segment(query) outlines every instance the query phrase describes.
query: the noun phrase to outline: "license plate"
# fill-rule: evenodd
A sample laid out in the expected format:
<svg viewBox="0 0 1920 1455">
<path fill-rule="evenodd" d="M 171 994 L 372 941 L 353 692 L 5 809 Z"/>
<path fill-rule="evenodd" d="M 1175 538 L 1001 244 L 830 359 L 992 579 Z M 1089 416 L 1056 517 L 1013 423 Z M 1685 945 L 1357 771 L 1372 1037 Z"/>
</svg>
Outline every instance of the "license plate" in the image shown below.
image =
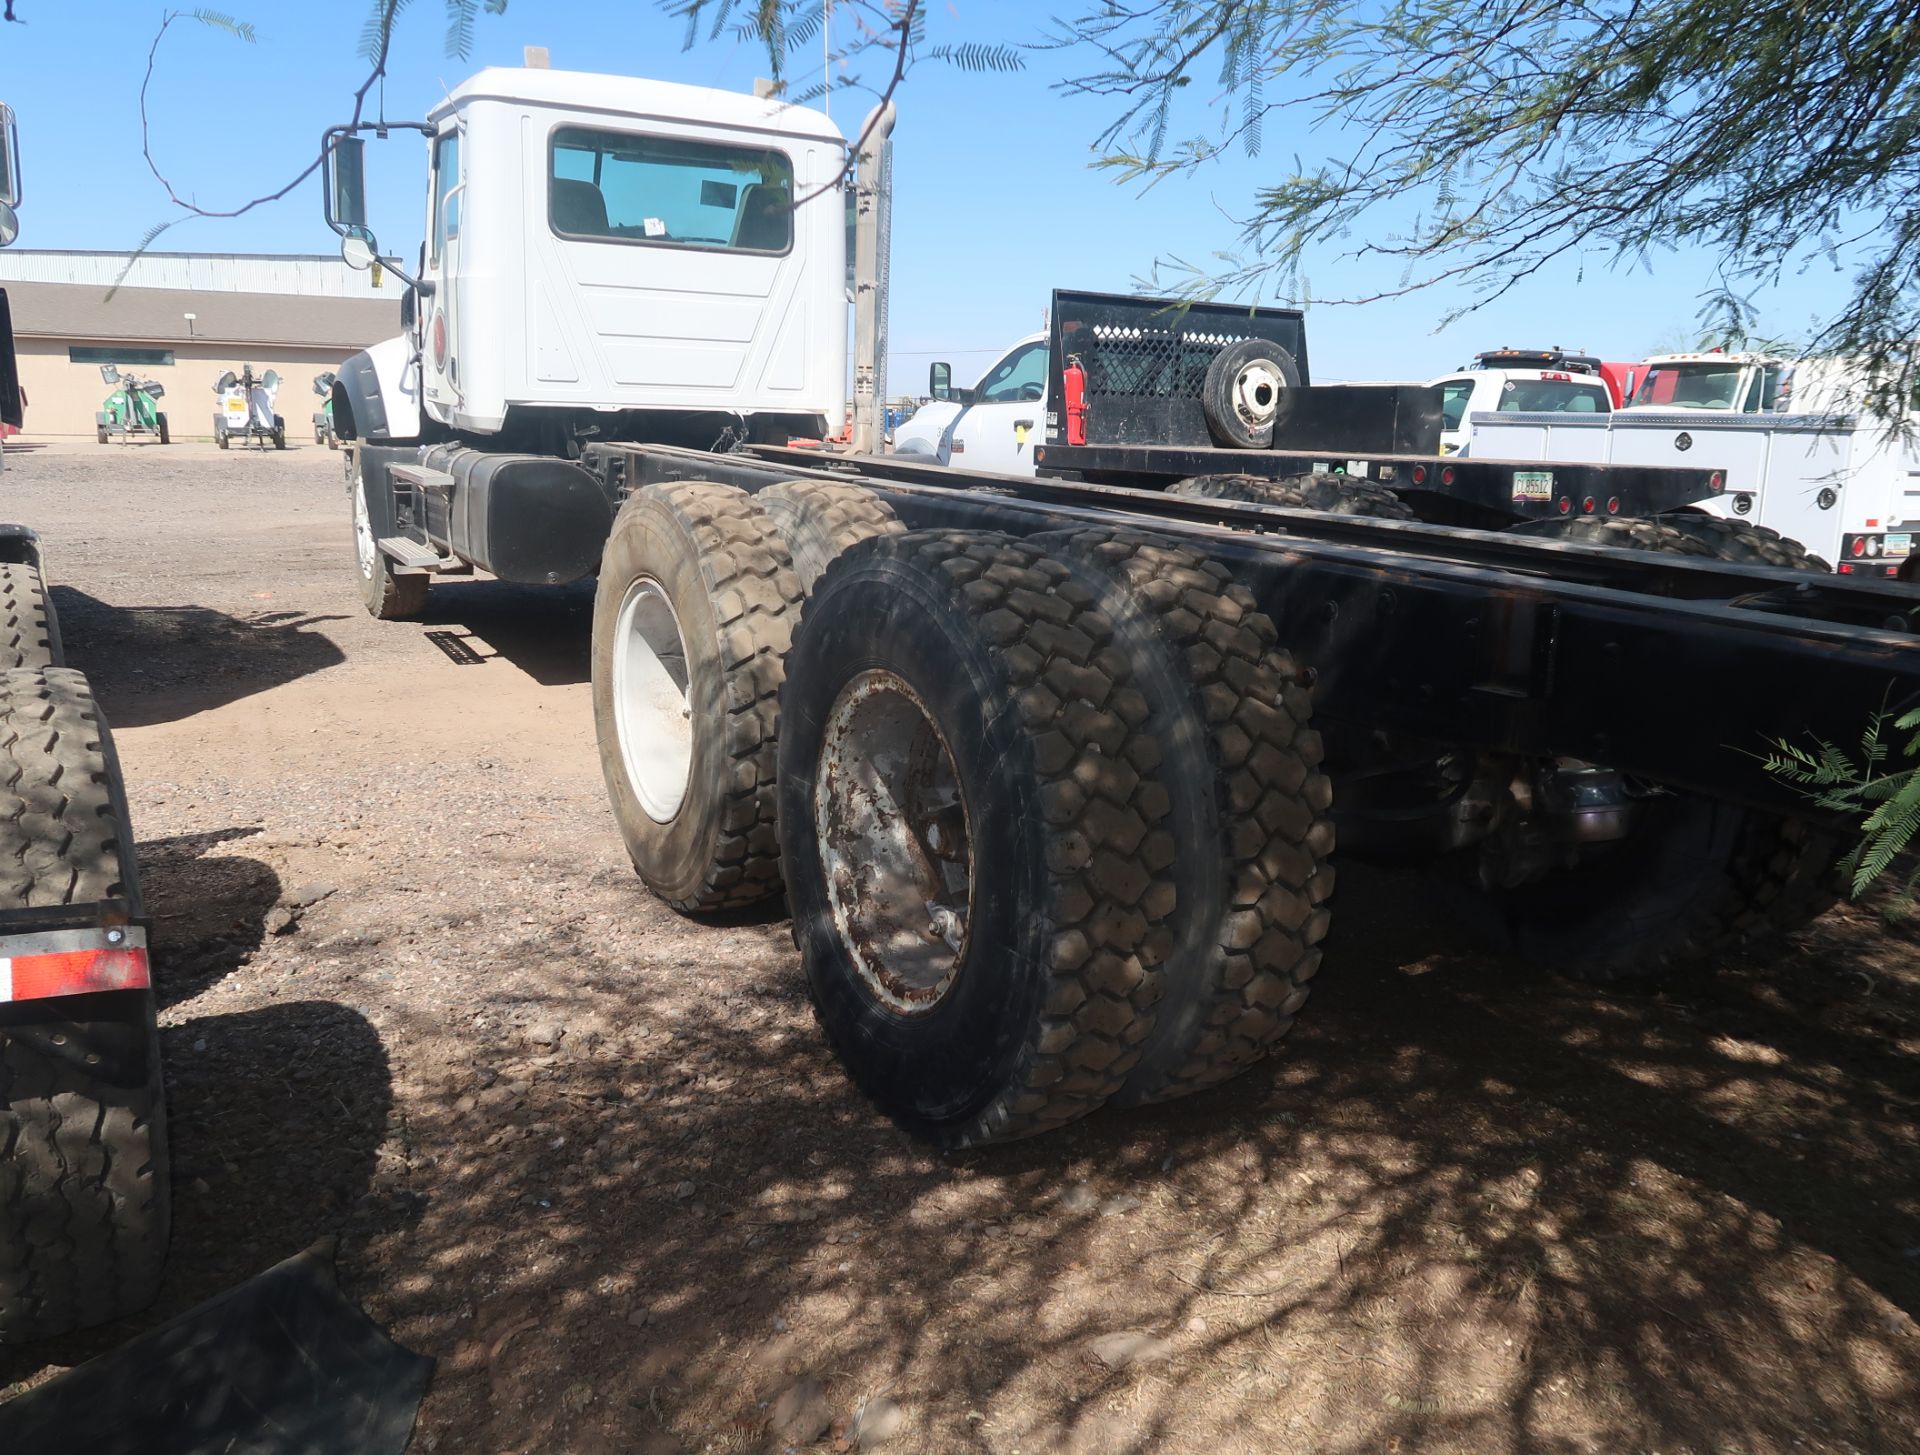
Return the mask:
<svg viewBox="0 0 1920 1455">
<path fill-rule="evenodd" d="M 1554 478 L 1552 471 L 1517 471 L 1513 473 L 1511 498 L 1515 503 L 1532 502 L 1545 502 L 1552 499 Z"/>
<path fill-rule="evenodd" d="M 1912 552 L 1912 536 L 1910 532 L 1889 533 L 1885 536 L 1882 554 L 1883 558 L 1906 559 Z"/>
</svg>

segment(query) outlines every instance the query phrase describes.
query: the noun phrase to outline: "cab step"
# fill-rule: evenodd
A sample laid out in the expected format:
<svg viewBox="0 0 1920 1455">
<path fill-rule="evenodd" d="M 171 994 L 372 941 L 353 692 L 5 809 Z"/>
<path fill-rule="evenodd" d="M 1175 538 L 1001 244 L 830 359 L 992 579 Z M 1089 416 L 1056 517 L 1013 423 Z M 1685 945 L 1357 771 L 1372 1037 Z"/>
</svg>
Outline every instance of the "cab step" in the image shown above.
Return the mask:
<svg viewBox="0 0 1920 1455">
<path fill-rule="evenodd" d="M 403 536 L 378 538 L 377 545 L 381 552 L 403 567 L 439 572 L 457 570 L 463 563 L 452 557 L 443 557 L 432 547 Z"/>
<path fill-rule="evenodd" d="M 451 473 L 416 464 L 396 464 L 389 467 L 389 475 L 394 481 L 411 487 L 424 493 L 444 497 L 449 495 L 455 484 L 455 478 Z"/>
</svg>

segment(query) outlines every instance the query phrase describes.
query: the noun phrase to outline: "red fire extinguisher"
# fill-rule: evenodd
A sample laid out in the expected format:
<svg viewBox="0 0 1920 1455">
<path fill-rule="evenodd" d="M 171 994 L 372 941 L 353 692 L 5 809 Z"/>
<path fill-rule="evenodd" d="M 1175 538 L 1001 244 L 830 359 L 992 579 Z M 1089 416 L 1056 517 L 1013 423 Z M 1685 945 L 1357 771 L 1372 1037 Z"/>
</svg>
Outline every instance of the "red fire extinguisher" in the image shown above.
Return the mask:
<svg viewBox="0 0 1920 1455">
<path fill-rule="evenodd" d="M 1066 444 L 1071 445 L 1085 445 L 1088 408 L 1086 402 L 1086 372 L 1078 356 L 1070 356 L 1063 370 L 1063 386 L 1066 414 Z"/>
</svg>

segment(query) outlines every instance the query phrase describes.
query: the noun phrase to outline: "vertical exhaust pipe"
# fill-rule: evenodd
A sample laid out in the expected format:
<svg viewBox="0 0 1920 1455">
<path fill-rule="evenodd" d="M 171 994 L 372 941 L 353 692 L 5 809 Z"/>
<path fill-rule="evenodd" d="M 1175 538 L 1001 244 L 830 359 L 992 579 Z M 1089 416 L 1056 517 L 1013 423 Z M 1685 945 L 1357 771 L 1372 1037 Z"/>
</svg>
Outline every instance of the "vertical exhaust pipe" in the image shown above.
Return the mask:
<svg viewBox="0 0 1920 1455">
<path fill-rule="evenodd" d="M 883 439 L 880 411 L 884 406 L 891 212 L 891 135 L 897 114 L 890 100 L 870 114 L 861 131 L 865 138 L 855 164 L 855 352 L 851 449 L 856 454 L 878 453 Z"/>
</svg>

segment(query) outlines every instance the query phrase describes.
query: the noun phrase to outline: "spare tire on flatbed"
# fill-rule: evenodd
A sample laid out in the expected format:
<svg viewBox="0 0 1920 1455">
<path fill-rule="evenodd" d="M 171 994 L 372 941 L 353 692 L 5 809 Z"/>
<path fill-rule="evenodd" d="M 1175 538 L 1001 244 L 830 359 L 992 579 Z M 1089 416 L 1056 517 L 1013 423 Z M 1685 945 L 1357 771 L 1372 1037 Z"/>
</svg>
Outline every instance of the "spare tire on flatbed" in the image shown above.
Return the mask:
<svg viewBox="0 0 1920 1455">
<path fill-rule="evenodd" d="M 50 1336 L 119 1317 L 149 1303 L 158 1284 L 169 1236 L 168 1165 L 155 1004 L 147 978 L 133 840 L 111 738 L 80 672 L 58 669 L 0 671 L 0 929 L 8 973 L 0 991 L 0 1343 Z M 73 978 L 34 985 L 28 950 L 63 948 L 65 935 L 142 947 L 135 962 L 127 953 Z M 69 922 L 92 930 L 45 928 Z M 85 993 L 40 994 L 51 987 Z M 109 983 L 131 988 L 85 989 Z"/>
</svg>

